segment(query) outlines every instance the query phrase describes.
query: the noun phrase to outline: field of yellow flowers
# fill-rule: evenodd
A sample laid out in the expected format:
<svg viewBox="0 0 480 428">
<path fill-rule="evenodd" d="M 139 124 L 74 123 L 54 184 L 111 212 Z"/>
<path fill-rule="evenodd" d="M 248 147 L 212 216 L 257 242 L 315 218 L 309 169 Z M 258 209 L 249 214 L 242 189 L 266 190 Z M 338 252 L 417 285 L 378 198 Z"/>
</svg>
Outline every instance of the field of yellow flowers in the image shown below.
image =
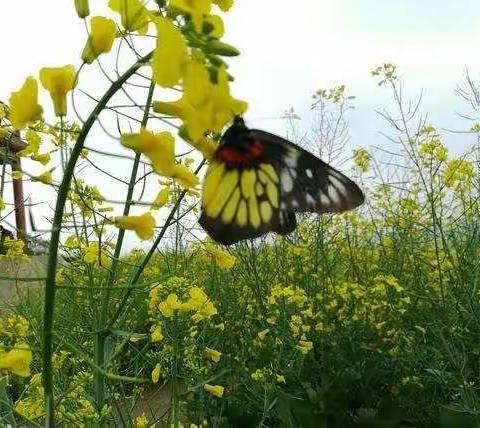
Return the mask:
<svg viewBox="0 0 480 428">
<path fill-rule="evenodd" d="M 224 31 L 221 15 L 232 6 L 233 0 L 108 1 L 111 16 L 91 16 L 88 0 L 75 0 L 75 8 L 90 30 L 81 56 L 82 66 L 45 67 L 38 73 L 41 86 L 51 95 L 52 105 L 39 105 L 37 79 L 31 75 L 0 109 L 0 140 L 7 141 L 19 133 L 28 145 L 19 153 L 26 169 L 10 171 L 5 157 L 0 168 L 0 221 L 8 216 L 15 205 L 3 194 L 7 184 L 15 180 L 33 181 L 55 191 L 55 204 L 48 236 L 46 274 L 26 277 L 20 272 L 32 259 L 32 240 L 4 237 L 0 243 L 0 279 L 15 291 L 13 296 L 0 307 L 0 422 L 1 426 L 250 427 L 479 427 L 480 313 L 479 144 L 457 157 L 450 156 L 438 129 L 426 123 L 419 112 L 407 112 L 395 66 L 387 63 L 372 72 L 382 91 L 390 92 L 396 109 L 383 116 L 390 125 L 392 163 L 381 162 L 379 154 L 362 148 L 353 151 L 349 172 L 362 186 L 368 198 L 362 209 L 340 215 L 302 216 L 295 232 L 285 237 L 268 236 L 226 248 L 205 239 L 196 226 L 202 169 L 214 153 L 221 130 L 248 106 L 231 95 L 227 59 L 240 53 L 221 39 Z M 345 144 L 346 117 L 352 99 L 342 86 L 315 93 L 313 108 L 326 130 L 337 123 L 338 134 L 330 134 L 321 156 L 332 162 Z M 83 120 L 70 120 L 68 95 L 77 93 L 85 69 L 106 60 L 114 46 L 118 49 L 114 73 L 108 76 L 106 89 Z M 104 113 L 115 113 L 115 124 L 105 133 L 117 133 L 118 146 L 131 151 L 103 153 L 90 130 Z M 103 195 L 101 182 L 81 173 L 86 163 L 116 181 L 122 200 Z M 128 181 L 119 180 L 107 167 L 121 160 L 128 162 Z M 124 242 L 133 233 L 147 245 L 131 250 Z M 130 100 L 137 113 L 124 113 L 122 105 Z M 471 102 L 478 102 L 478 89 L 471 83 Z M 132 89 L 145 100 L 138 105 L 129 94 Z M 110 156 L 108 162 L 100 163 L 94 153 Z M 472 124 L 470 134 L 480 135 L 480 125 Z M 43 168 L 39 174 L 30 172 L 29 165 Z"/>
</svg>

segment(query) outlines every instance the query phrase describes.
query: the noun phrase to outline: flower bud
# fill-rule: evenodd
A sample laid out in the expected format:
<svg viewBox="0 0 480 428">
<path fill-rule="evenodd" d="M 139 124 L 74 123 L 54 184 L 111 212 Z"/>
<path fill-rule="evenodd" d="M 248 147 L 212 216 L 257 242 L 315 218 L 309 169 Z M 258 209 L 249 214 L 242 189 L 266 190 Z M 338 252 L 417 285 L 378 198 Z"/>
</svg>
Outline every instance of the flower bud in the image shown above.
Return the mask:
<svg viewBox="0 0 480 428">
<path fill-rule="evenodd" d="M 207 52 L 219 55 L 226 56 L 237 56 L 241 53 L 233 46 L 225 43 L 215 39 L 210 41 L 209 41 L 206 46 L 206 50 Z"/>
<path fill-rule="evenodd" d="M 89 0 L 74 0 L 75 4 L 75 8 L 78 16 L 83 19 L 84 18 L 86 18 L 89 14 L 90 13 L 89 8 Z"/>
</svg>

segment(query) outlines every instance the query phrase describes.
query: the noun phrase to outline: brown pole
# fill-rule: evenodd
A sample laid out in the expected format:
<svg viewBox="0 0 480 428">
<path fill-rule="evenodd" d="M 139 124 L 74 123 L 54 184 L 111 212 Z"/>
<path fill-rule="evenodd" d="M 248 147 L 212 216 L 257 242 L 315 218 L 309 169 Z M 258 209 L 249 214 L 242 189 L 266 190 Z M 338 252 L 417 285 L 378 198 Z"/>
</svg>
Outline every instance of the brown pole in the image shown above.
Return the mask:
<svg viewBox="0 0 480 428">
<path fill-rule="evenodd" d="M 13 189 L 15 209 L 15 213 L 17 233 L 17 239 L 21 239 L 25 238 L 26 234 L 26 228 L 25 207 L 24 203 L 23 182 L 21 178 L 17 180 L 13 180 Z M 12 171 L 21 171 L 21 161 L 19 157 L 15 157 L 11 164 Z"/>
</svg>

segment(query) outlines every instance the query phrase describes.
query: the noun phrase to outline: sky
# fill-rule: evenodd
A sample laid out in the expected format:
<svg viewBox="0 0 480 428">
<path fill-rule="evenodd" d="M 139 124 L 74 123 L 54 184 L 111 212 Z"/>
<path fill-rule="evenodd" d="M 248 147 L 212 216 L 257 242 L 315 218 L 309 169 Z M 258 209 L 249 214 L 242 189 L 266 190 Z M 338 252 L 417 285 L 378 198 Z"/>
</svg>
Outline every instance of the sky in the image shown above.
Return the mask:
<svg viewBox="0 0 480 428">
<path fill-rule="evenodd" d="M 292 106 L 301 118 L 297 126 L 306 133 L 311 125 L 311 96 L 316 90 L 346 84 L 348 93 L 355 96 L 354 109 L 348 113 L 350 140 L 349 148 L 383 146 L 389 144 L 380 132 L 388 129 L 376 110 L 391 106 L 391 95 L 386 87 L 379 87 L 369 74 L 371 70 L 382 63 L 391 62 L 397 65 L 406 96 L 414 100 L 422 93 L 421 111 L 428 114 L 428 122 L 449 130 L 466 131 L 472 124 L 459 117 L 458 113 L 471 114 L 471 109 L 456 93 L 457 86 L 462 82 L 467 68 L 475 81 L 479 76 L 480 2 L 472 0 L 421 0 L 384 1 L 377 0 L 236 0 L 232 10 L 223 16 L 226 29 L 224 39 L 242 51 L 240 56 L 229 60 L 231 74 L 235 77 L 232 93 L 250 104 L 245 118 L 250 126 L 259 127 L 283 135 L 287 132 L 286 121 L 280 118 Z M 85 24 L 76 17 L 72 1 L 58 0 L 31 1 L 23 0 L 2 0 L 2 24 L 0 28 L 2 51 L 0 58 L 0 100 L 7 101 L 11 91 L 18 90 L 27 75 L 36 75 L 41 67 L 69 64 L 80 65 L 80 54 L 85 41 Z M 36 184 L 25 183 L 25 191 L 44 204 L 38 209 L 40 226 L 47 227 L 55 194 Z M 460 153 L 473 143 L 473 136 L 444 131 L 444 138 L 452 153 Z M 99 137 L 88 143 L 100 149 L 120 150 L 117 144 L 97 131 Z M 84 75 L 90 93 L 99 93 L 106 84 L 96 80 L 93 68 Z M 106 10 L 106 0 L 90 0 L 92 11 L 99 14 Z M 80 115 L 87 115 L 92 105 L 88 101 L 79 99 Z M 113 167 L 113 172 L 121 175 L 125 169 L 123 165 Z M 109 194 L 115 192 L 114 184 L 105 184 Z M 37 167 L 27 164 L 32 173 L 42 172 Z M 42 102 L 48 106 L 48 95 L 42 94 Z"/>
</svg>

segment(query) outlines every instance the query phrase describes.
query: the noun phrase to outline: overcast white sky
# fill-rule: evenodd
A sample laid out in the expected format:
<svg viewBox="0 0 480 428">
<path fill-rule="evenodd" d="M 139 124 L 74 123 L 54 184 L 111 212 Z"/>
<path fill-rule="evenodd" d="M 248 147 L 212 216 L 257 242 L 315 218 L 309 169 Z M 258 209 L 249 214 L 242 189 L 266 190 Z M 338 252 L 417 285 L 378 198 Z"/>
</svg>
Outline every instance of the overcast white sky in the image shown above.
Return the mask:
<svg viewBox="0 0 480 428">
<path fill-rule="evenodd" d="M 234 95 L 249 102 L 250 108 L 246 116 L 251 125 L 284 134 L 285 121 L 265 118 L 278 117 L 291 105 L 302 117 L 301 127 L 308 130 L 311 96 L 317 89 L 345 83 L 349 93 L 356 96 L 355 109 L 349 113 L 352 147 L 387 144 L 378 131 L 386 128 L 374 109 L 387 105 L 389 98 L 387 91 L 377 86 L 369 73 L 374 67 L 385 62 L 396 63 L 404 80 L 407 93 L 414 99 L 423 88 L 423 110 L 429 113 L 429 122 L 447 128 L 467 130 L 471 125 L 455 116 L 455 111 L 470 112 L 454 91 L 468 67 L 474 80 L 480 76 L 480 57 L 477 50 L 480 37 L 480 2 L 473 0 L 421 0 L 385 1 L 381 0 L 236 0 L 235 7 L 223 17 L 227 25 L 224 40 L 238 47 L 243 55 L 230 61 L 232 73 L 235 77 Z M 0 100 L 8 101 L 10 91 L 19 89 L 27 75 L 37 75 L 40 67 L 70 64 L 80 65 L 80 54 L 85 41 L 84 23 L 75 15 L 73 0 L 2 0 L 0 35 L 3 50 L 0 59 Z M 446 134 L 445 138 L 451 150 L 457 152 L 473 144 L 473 136 Z M 94 14 L 103 12 L 108 0 L 89 0 Z M 26 193 L 33 193 L 38 202 L 44 197 L 38 193 L 43 187 L 26 183 Z M 92 144 L 114 144 L 110 141 L 100 140 Z M 44 105 L 48 105 L 48 98 L 44 97 Z M 46 199 L 52 201 L 51 196 L 44 195 Z M 91 108 L 86 104 L 85 113 Z"/>
</svg>

